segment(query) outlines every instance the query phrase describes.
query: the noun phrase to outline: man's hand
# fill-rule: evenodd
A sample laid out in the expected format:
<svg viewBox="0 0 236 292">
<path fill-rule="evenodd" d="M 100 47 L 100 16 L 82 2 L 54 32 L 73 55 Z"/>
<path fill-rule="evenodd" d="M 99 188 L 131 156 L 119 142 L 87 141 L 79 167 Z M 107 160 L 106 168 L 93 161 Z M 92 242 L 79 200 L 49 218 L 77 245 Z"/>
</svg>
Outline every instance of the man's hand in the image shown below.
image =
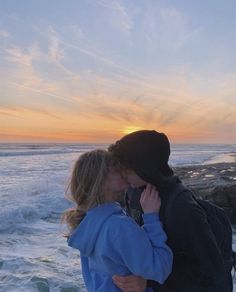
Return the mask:
<svg viewBox="0 0 236 292">
<path fill-rule="evenodd" d="M 112 278 L 115 285 L 124 292 L 144 292 L 146 288 L 146 285 L 147 281 L 141 277 L 133 275 L 127 276 L 118 276 L 116 275 L 112 277 Z"/>
</svg>

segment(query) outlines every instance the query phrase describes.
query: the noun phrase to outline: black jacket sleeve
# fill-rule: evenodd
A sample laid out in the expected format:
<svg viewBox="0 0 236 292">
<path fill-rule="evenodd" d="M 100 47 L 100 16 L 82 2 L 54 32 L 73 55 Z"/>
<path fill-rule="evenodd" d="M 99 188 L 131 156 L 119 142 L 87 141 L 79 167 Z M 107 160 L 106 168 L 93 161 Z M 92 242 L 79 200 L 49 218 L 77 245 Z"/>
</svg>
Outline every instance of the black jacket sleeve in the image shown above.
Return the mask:
<svg viewBox="0 0 236 292">
<path fill-rule="evenodd" d="M 224 277 L 224 265 L 222 256 L 215 239 L 214 235 L 208 222 L 205 212 L 202 208 L 193 198 L 189 192 L 183 192 L 175 201 L 173 205 L 172 222 L 173 227 L 172 229 L 174 237 L 182 241 L 183 249 L 186 253 L 188 262 L 187 266 L 188 268 L 186 277 L 189 277 L 194 284 L 195 281 L 196 286 L 210 288 L 210 291 L 224 291 L 219 288 L 222 284 L 222 281 Z"/>
</svg>

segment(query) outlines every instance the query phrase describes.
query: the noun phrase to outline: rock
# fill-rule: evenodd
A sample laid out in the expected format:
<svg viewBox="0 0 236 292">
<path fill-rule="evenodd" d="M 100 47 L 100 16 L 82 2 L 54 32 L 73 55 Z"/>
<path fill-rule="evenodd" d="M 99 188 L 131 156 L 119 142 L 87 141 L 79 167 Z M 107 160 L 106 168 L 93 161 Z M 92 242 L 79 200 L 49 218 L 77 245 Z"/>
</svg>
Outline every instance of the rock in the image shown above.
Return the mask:
<svg viewBox="0 0 236 292">
<path fill-rule="evenodd" d="M 220 185 L 216 187 L 215 188 L 210 195 L 210 197 L 211 201 L 224 209 L 227 213 L 230 219 L 232 224 L 236 224 L 236 184 L 231 184 L 233 185 L 223 185 L 225 186 Z"/>
<path fill-rule="evenodd" d="M 208 165 L 196 165 L 192 166 L 176 167 L 174 170 L 175 174 L 179 176 L 183 183 L 191 189 L 195 194 L 197 196 L 203 199 L 209 200 L 224 209 L 228 215 L 230 220 L 232 224 L 236 224 L 236 163 L 218 163 L 220 164 Z"/>
</svg>

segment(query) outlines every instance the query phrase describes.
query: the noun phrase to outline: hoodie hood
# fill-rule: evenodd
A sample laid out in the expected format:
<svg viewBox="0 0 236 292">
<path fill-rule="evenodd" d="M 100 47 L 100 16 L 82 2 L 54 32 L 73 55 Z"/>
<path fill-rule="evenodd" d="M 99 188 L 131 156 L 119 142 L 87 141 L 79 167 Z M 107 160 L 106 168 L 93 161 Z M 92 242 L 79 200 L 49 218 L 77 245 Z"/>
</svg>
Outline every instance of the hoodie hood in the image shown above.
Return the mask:
<svg viewBox="0 0 236 292">
<path fill-rule="evenodd" d="M 88 256 L 93 252 L 97 239 L 106 220 L 114 214 L 120 214 L 125 213 L 118 202 L 114 202 L 112 203 L 108 203 L 100 205 L 89 210 L 84 218 L 78 226 L 68 238 L 68 244 L 70 247 L 78 249 L 83 255 Z"/>
</svg>

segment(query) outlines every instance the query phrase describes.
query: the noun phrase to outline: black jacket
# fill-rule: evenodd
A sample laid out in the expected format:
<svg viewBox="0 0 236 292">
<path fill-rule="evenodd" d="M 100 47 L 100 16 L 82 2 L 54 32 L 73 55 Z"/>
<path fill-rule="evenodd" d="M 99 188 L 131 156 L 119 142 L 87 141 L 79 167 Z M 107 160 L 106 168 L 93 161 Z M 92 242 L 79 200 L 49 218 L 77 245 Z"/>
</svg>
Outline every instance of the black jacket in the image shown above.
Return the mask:
<svg viewBox="0 0 236 292">
<path fill-rule="evenodd" d="M 171 209 L 168 213 L 170 217 L 166 218 L 166 212 L 168 203 L 171 199 L 171 195 L 174 193 L 174 189 L 179 181 L 178 178 L 171 189 L 160 191 L 162 202 L 160 213 L 160 217 L 168 237 L 168 246 L 172 249 L 174 256 L 173 269 L 171 274 L 164 284 L 161 285 L 153 281 L 148 281 L 148 286 L 153 288 L 154 291 L 163 292 L 232 292 L 232 286 L 229 284 L 231 279 L 227 279 L 224 275 L 224 266 L 222 257 L 216 243 L 215 238 L 207 221 L 205 212 L 193 198 L 191 191 L 186 191 L 179 194 L 171 204 Z M 142 215 L 140 203 L 139 204 L 140 191 L 133 189 L 128 192 L 126 199 L 127 211 L 140 224 L 142 224 L 141 215 Z"/>
</svg>

